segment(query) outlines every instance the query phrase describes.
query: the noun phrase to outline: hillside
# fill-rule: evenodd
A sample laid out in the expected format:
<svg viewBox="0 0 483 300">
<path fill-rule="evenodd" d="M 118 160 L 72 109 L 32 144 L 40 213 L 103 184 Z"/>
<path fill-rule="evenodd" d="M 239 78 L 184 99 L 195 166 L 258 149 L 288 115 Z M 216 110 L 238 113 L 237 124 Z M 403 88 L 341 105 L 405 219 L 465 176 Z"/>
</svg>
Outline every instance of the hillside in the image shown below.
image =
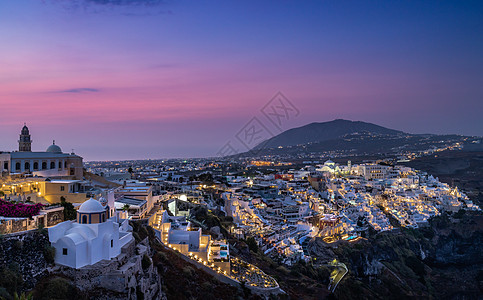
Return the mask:
<svg viewBox="0 0 483 300">
<path fill-rule="evenodd" d="M 362 133 L 376 135 L 388 135 L 392 136 L 405 135 L 402 131 L 393 130 L 375 124 L 358 121 L 354 121 L 339 119 L 327 122 L 313 123 L 300 127 L 291 129 L 283 132 L 258 145 L 253 149 L 268 148 L 275 148 L 280 146 L 284 147 L 305 144 L 322 142 L 325 141 L 338 139 L 350 134 Z"/>
<path fill-rule="evenodd" d="M 352 244 L 344 242 L 334 246 L 327 245 L 319 237 L 309 244 L 310 253 L 317 258 L 317 262 L 329 261 L 335 258 L 347 265 L 350 273 L 341 282 L 333 298 L 340 299 L 455 299 L 478 299 L 482 292 L 483 266 L 482 248 L 483 244 L 483 215 L 479 212 L 461 212 L 450 215 L 443 215 L 431 219 L 428 227 L 417 229 L 402 229 L 378 233 L 375 235 Z"/>
<path fill-rule="evenodd" d="M 249 151 L 235 155 L 234 157 L 265 157 L 270 156 L 279 159 L 310 159 L 324 157 L 336 158 L 341 157 L 376 156 L 380 158 L 396 158 L 406 155 L 428 154 L 436 151 L 451 150 L 471 146 L 480 141 L 482 137 L 460 135 L 412 134 L 401 131 L 390 129 L 370 123 L 338 119 L 329 122 L 317 123 L 312 123 L 301 127 L 290 129 L 259 144 Z"/>
</svg>

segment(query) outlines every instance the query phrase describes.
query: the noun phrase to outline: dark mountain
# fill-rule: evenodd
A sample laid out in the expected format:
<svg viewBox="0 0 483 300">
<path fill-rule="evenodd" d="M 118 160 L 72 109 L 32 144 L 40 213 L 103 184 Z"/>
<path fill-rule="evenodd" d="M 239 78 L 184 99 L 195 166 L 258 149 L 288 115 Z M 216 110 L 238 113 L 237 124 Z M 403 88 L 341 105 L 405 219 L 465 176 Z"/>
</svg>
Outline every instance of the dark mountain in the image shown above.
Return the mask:
<svg viewBox="0 0 483 300">
<path fill-rule="evenodd" d="M 269 139 L 256 146 L 254 150 L 271 148 L 291 146 L 313 143 L 318 143 L 330 140 L 336 140 L 348 135 L 360 133 L 379 136 L 381 135 L 392 136 L 405 135 L 405 132 L 390 129 L 370 123 L 358 121 L 354 121 L 339 119 L 337 119 L 332 121 L 319 123 L 312 123 L 301 127 L 295 128 L 285 131 L 280 134 Z"/>
</svg>

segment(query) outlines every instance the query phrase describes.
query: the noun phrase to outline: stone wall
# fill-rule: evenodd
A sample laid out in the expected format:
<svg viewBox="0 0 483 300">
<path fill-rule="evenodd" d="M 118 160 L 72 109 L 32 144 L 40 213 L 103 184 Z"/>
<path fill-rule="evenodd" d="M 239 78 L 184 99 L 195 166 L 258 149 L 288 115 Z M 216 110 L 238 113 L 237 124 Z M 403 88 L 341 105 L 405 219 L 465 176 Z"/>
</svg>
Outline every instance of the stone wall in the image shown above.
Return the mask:
<svg viewBox="0 0 483 300">
<path fill-rule="evenodd" d="M 44 231 L 32 230 L 32 231 L 3 235 L 0 238 L 0 265 L 7 267 L 12 264 L 16 264 L 22 276 L 24 283 L 22 289 L 27 290 L 33 288 L 36 283 L 46 272 L 48 265 L 45 255 L 46 247 L 50 246 L 47 235 Z"/>
<path fill-rule="evenodd" d="M 62 207 L 58 207 L 60 208 L 50 209 L 52 210 L 47 209 L 43 210 L 46 212 L 46 222 L 45 226 L 48 227 L 54 226 L 55 225 L 64 221 L 64 208 Z"/>
<path fill-rule="evenodd" d="M 0 222 L 0 233 L 5 234 L 14 233 L 24 231 L 26 231 L 30 229 L 36 228 L 36 222 L 27 218 L 10 218 L 6 219 L 2 219 Z"/>
</svg>

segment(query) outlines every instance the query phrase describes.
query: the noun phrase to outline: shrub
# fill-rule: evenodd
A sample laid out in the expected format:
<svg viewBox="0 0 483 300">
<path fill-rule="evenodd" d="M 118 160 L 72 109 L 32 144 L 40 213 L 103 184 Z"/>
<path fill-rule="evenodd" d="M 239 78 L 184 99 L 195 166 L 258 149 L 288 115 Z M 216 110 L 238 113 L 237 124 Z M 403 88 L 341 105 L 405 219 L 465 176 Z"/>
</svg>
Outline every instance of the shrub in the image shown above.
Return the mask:
<svg viewBox="0 0 483 300">
<path fill-rule="evenodd" d="M 151 260 L 147 254 L 143 254 L 145 255 L 142 258 L 142 262 L 141 260 L 142 267 L 144 270 L 148 269 L 151 264 Z"/>
<path fill-rule="evenodd" d="M 23 279 L 21 273 L 20 273 L 18 264 L 12 262 L 8 267 L 4 265 L 0 266 L 0 287 L 4 288 L 8 294 L 12 295 L 17 292 L 23 283 Z"/>
<path fill-rule="evenodd" d="M 59 277 L 55 277 L 48 281 L 42 288 L 38 290 L 38 294 L 36 295 L 35 299 L 51 299 L 55 300 L 66 299 L 75 299 L 78 293 L 75 287 L 71 283 L 71 282 L 66 279 Z"/>
<path fill-rule="evenodd" d="M 250 250 L 256 253 L 257 251 L 258 253 L 258 245 L 256 241 L 253 237 L 248 237 L 246 241 L 247 244 Z"/>
<path fill-rule="evenodd" d="M 55 248 L 48 244 L 47 243 L 44 247 L 43 251 L 44 257 L 47 262 L 51 264 L 54 263 L 55 259 L 55 252 L 56 252 Z"/>
<path fill-rule="evenodd" d="M 2 287 L 0 287 L 0 299 L 10 299 L 12 297 L 9 293 L 6 288 Z"/>
<path fill-rule="evenodd" d="M 191 267 L 189 266 L 187 266 L 183 268 L 183 274 L 188 278 L 192 278 L 194 275 L 194 269 Z"/>
<path fill-rule="evenodd" d="M 280 266 L 276 268 L 276 270 L 284 274 L 285 275 L 287 275 L 291 272 L 288 269 L 283 266 Z"/>
<path fill-rule="evenodd" d="M 210 291 L 212 288 L 212 284 L 208 281 L 204 282 L 201 285 L 202 289 L 206 291 Z"/>
<path fill-rule="evenodd" d="M 167 262 L 168 259 L 166 254 L 163 252 L 159 252 L 159 251 L 155 253 L 153 257 L 153 261 L 157 264 L 161 263 L 162 262 Z"/>
<path fill-rule="evenodd" d="M 64 208 L 64 220 L 75 220 L 77 216 L 77 213 L 72 203 L 65 201 L 65 197 L 64 199 L 62 196 L 60 205 Z"/>
<path fill-rule="evenodd" d="M 135 239 L 136 243 L 142 242 L 141 241 L 141 239 L 138 233 L 137 232 L 133 232 L 133 236 Z"/>
</svg>

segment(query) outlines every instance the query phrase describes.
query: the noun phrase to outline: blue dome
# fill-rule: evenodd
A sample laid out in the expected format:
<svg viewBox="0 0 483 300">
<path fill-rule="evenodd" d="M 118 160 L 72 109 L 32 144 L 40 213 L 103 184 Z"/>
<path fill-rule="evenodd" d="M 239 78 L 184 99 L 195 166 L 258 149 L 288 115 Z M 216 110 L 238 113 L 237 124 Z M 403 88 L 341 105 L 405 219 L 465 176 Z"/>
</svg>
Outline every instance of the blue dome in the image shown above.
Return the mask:
<svg viewBox="0 0 483 300">
<path fill-rule="evenodd" d="M 48 147 L 46 151 L 46 152 L 57 153 L 62 153 L 62 152 L 61 148 L 57 145 L 55 145 L 55 141 L 53 141 L 53 144 Z"/>
</svg>

